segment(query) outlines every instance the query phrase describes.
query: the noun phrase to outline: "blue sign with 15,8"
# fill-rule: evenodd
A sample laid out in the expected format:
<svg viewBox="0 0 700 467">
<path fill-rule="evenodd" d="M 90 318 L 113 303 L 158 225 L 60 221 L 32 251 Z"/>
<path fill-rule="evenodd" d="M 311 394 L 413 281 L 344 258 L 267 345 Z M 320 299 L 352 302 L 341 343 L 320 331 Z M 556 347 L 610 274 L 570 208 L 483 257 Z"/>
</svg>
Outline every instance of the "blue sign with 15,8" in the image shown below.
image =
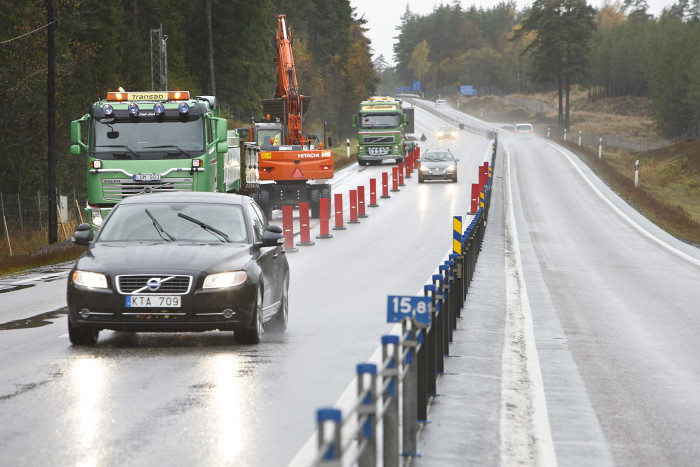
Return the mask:
<svg viewBox="0 0 700 467">
<path fill-rule="evenodd" d="M 431 298 L 426 296 L 388 296 L 387 305 L 387 322 L 399 322 L 406 318 L 415 318 L 417 322 L 429 325 L 431 321 L 430 310 L 431 302 Z"/>
</svg>

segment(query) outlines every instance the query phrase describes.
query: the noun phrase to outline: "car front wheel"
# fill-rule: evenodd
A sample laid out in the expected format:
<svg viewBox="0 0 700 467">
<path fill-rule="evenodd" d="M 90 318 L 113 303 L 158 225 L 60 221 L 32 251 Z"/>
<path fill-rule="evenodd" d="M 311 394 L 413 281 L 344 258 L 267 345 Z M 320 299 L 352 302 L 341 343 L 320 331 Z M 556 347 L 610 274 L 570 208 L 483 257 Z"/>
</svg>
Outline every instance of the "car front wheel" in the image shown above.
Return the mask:
<svg viewBox="0 0 700 467">
<path fill-rule="evenodd" d="M 262 287 L 258 288 L 257 296 L 252 319 L 248 327 L 239 327 L 234 332 L 235 341 L 240 344 L 247 344 L 251 345 L 260 343 L 262 337 L 263 331 L 262 297 Z"/>
<path fill-rule="evenodd" d="M 94 346 L 97 342 L 99 334 L 99 330 L 71 324 L 70 317 L 68 320 L 68 333 L 71 344 L 83 346 Z"/>
</svg>

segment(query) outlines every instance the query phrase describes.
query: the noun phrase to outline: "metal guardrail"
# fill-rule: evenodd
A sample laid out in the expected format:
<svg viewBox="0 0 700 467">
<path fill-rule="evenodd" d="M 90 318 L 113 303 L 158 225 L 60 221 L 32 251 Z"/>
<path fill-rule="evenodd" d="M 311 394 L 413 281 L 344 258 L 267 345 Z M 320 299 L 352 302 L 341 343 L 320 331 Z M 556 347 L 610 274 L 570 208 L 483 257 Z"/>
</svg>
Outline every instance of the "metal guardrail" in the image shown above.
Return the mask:
<svg viewBox="0 0 700 467">
<path fill-rule="evenodd" d="M 489 210 L 492 174 L 489 174 L 488 181 L 484 187 L 484 201 L 461 236 L 461 254 L 451 254 L 423 288 L 428 304 L 429 320 L 415 316 L 402 318 L 400 335 L 389 334 L 381 337 L 382 357 L 380 364 L 362 363 L 357 365 L 357 396 L 344 416 L 341 409 L 328 407 L 318 409 L 316 415 L 318 439 L 318 449 L 311 466 L 376 466 L 381 455 L 384 467 L 399 467 L 402 457 L 418 456 L 417 441 L 420 425 L 427 422 L 429 398 L 436 394 L 437 378 L 445 371 L 445 357 L 449 355 L 449 348 L 472 279 L 483 240 Z M 497 138 L 493 144 L 491 167 L 495 159 L 497 149 Z"/>
</svg>

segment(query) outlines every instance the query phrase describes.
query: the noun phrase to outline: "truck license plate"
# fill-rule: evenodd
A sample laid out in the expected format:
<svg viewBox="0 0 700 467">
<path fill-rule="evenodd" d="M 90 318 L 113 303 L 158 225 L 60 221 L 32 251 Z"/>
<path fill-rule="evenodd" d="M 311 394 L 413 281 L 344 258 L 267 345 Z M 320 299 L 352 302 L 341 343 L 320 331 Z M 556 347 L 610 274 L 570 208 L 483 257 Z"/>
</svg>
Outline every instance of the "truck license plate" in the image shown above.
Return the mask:
<svg viewBox="0 0 700 467">
<path fill-rule="evenodd" d="M 135 295 L 133 296 L 126 296 L 126 307 L 153 308 L 181 308 L 181 297 L 179 296 L 144 295 Z"/>
<path fill-rule="evenodd" d="M 157 181 L 161 180 L 161 176 L 160 174 L 152 173 L 148 173 L 144 174 L 134 174 L 133 176 L 133 180 L 136 181 Z"/>
</svg>

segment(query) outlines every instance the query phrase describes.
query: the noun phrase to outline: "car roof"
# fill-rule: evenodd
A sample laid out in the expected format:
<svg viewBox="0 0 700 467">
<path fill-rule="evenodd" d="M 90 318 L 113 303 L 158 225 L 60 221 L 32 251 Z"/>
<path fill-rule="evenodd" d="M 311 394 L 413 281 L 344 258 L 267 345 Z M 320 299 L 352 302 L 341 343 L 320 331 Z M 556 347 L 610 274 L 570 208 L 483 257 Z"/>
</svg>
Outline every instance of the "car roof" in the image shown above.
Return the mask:
<svg viewBox="0 0 700 467">
<path fill-rule="evenodd" d="M 166 193 L 150 193 L 133 195 L 123 199 L 119 204 L 140 204 L 156 202 L 174 202 L 197 203 L 212 203 L 240 205 L 244 203 L 247 196 L 228 193 L 196 192 L 168 192 Z"/>
</svg>

